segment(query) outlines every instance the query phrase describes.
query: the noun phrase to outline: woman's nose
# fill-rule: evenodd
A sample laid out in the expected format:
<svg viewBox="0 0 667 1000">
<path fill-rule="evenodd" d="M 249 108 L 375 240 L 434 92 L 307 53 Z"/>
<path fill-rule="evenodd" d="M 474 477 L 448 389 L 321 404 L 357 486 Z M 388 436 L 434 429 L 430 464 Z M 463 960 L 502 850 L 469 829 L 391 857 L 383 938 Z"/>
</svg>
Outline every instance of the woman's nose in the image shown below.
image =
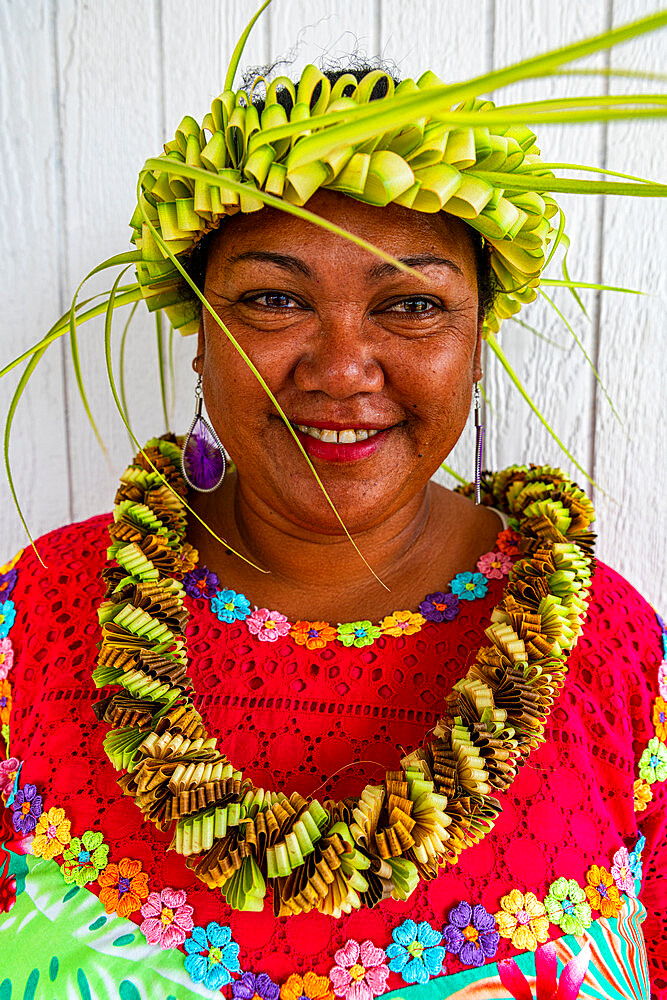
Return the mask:
<svg viewBox="0 0 667 1000">
<path fill-rule="evenodd" d="M 307 392 L 320 391 L 334 399 L 344 399 L 359 393 L 375 393 L 381 391 L 384 385 L 384 373 L 375 352 L 372 339 L 364 329 L 363 317 L 340 312 L 336 316 L 322 319 L 318 328 L 307 342 L 294 370 L 294 378 L 297 388 Z"/>
</svg>

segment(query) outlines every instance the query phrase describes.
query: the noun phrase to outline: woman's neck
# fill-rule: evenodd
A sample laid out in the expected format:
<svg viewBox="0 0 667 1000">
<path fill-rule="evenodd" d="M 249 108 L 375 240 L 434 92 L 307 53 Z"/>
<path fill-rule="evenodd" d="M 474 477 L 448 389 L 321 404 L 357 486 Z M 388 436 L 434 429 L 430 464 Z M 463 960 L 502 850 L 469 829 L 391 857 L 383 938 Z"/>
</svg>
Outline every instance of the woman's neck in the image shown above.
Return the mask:
<svg viewBox="0 0 667 1000">
<path fill-rule="evenodd" d="M 222 490 L 190 500 L 199 516 L 234 549 L 266 572 L 260 572 L 223 548 L 195 518 L 190 519 L 189 541 L 200 551 L 200 563 L 217 573 L 221 585 L 244 593 L 252 603 L 285 613 L 290 619 L 341 621 L 369 618 L 376 620 L 396 609 L 415 609 L 426 593 L 443 588 L 456 572 L 473 568 L 480 555 L 492 548 L 501 525 L 495 514 L 432 482 L 407 506 L 391 514 L 379 524 L 354 534 L 354 541 L 374 572 L 370 571 L 345 535 L 321 532 L 295 524 L 266 506 L 258 497 L 246 493 L 234 475 L 229 477 Z"/>
</svg>

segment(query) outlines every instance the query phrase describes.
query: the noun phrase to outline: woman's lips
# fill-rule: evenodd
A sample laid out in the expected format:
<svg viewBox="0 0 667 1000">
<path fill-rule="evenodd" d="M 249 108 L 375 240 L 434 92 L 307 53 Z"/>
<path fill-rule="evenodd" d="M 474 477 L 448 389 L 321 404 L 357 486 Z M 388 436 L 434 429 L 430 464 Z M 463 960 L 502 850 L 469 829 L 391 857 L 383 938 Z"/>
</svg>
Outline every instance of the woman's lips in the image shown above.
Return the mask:
<svg viewBox="0 0 667 1000">
<path fill-rule="evenodd" d="M 338 462 L 345 462 L 354 461 L 366 458 L 373 454 L 386 440 L 393 428 L 390 427 L 365 440 L 358 441 L 354 443 L 329 443 L 302 432 L 295 428 L 295 433 L 309 457 L 325 461 Z"/>
</svg>

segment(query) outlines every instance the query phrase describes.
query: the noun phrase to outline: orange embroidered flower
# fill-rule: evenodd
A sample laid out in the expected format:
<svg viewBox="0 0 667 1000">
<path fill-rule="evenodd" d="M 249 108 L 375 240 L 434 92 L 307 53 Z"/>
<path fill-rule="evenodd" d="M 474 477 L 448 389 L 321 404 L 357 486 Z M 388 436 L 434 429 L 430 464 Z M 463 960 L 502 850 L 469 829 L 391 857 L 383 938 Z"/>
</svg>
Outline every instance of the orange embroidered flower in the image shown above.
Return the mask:
<svg viewBox="0 0 667 1000">
<path fill-rule="evenodd" d="M 396 611 L 384 618 L 380 623 L 380 627 L 383 634 L 397 637 L 403 635 L 408 635 L 416 633 L 420 631 L 426 620 L 423 615 L 418 612 L 414 612 L 406 611 Z"/>
<path fill-rule="evenodd" d="M 9 680 L 2 680 L 0 683 L 0 724 L 5 725 L 9 725 L 12 705 L 12 699 L 11 686 Z"/>
<path fill-rule="evenodd" d="M 510 556 L 519 554 L 519 542 L 521 537 L 519 533 L 508 528 L 500 532 L 496 541 L 496 549 Z"/>
<path fill-rule="evenodd" d="M 667 742 L 667 702 L 662 696 L 658 696 L 653 707 L 653 721 L 656 735 L 661 742 Z"/>
<path fill-rule="evenodd" d="M 314 622 L 302 621 L 297 621 L 293 626 L 290 634 L 298 645 L 305 645 L 308 650 L 315 650 L 323 648 L 326 644 L 336 638 L 337 632 L 328 622 L 324 622 L 318 621 Z"/>
<path fill-rule="evenodd" d="M 122 917 L 128 917 L 134 912 L 139 910 L 143 900 L 147 898 L 149 893 L 148 884 L 148 874 L 142 871 L 142 863 L 138 860 L 123 858 L 118 865 L 108 864 L 104 870 L 98 874 L 98 883 L 102 887 L 99 897 L 107 913 L 115 912 Z"/>
<path fill-rule="evenodd" d="M 544 905 L 532 892 L 522 893 L 517 889 L 513 889 L 509 894 L 500 899 L 501 910 L 495 914 L 497 930 L 502 937 L 510 939 L 513 946 L 522 951 L 528 950 L 535 951 L 538 943 L 546 943 L 549 935 L 549 922 Z"/>
<path fill-rule="evenodd" d="M 23 550 L 20 550 L 12 559 L 0 567 L 0 575 L 3 575 L 11 571 L 19 561 L 23 554 Z"/>
<path fill-rule="evenodd" d="M 612 876 L 604 867 L 593 864 L 586 873 L 586 886 L 584 887 L 587 899 L 592 909 L 599 910 L 603 917 L 613 917 L 617 915 L 622 905 L 620 894 Z"/>
<path fill-rule="evenodd" d="M 641 777 L 634 781 L 634 812 L 640 812 L 645 811 L 648 803 L 652 800 L 653 795 L 652 788 L 645 778 Z"/>
<path fill-rule="evenodd" d="M 311 971 L 307 971 L 302 977 L 296 973 L 292 974 L 280 988 L 280 1000 L 334 1000 L 334 993 L 329 979 L 323 975 L 318 975 Z"/>
<path fill-rule="evenodd" d="M 71 841 L 70 820 L 66 818 L 64 809 L 57 807 L 51 807 L 47 812 L 43 812 L 38 820 L 33 841 L 31 847 L 31 851 L 33 855 L 49 860 L 63 853 Z"/>
<path fill-rule="evenodd" d="M 199 552 L 189 542 L 185 542 L 181 547 L 178 557 L 178 565 L 174 572 L 175 578 L 181 579 L 184 574 L 193 570 L 197 564 L 199 559 Z"/>
</svg>

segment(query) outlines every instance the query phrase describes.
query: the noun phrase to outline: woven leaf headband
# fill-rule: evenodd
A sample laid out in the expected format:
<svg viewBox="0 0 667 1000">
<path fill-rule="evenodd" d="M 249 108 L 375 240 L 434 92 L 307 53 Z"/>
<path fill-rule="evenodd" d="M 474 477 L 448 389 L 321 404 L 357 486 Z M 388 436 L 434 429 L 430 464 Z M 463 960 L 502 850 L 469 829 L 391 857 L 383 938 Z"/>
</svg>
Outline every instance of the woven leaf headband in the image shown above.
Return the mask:
<svg viewBox="0 0 667 1000">
<path fill-rule="evenodd" d="M 268 83 L 258 76 L 250 92 L 234 89 L 234 79 L 251 27 L 272 0 L 265 0 L 240 37 L 230 62 L 222 92 L 201 124 L 187 115 L 160 156 L 147 160 L 139 176 L 136 208 L 131 220 L 135 250 L 115 255 L 94 268 L 77 289 L 70 308 L 38 342 L 0 370 L 1 376 L 26 363 L 9 408 L 4 441 L 5 466 L 14 502 L 30 537 L 14 488 L 9 459 L 9 441 L 14 414 L 25 387 L 48 347 L 68 331 L 73 365 L 85 411 L 101 443 L 88 402 L 79 362 L 77 334 L 79 324 L 105 314 L 105 347 L 110 385 L 119 413 L 138 447 L 124 407 L 123 372 L 118 394 L 111 364 L 111 323 L 116 308 L 136 304 L 143 299 L 156 317 L 159 370 L 164 410 L 166 396 L 162 312 L 183 335 L 196 332 L 204 304 L 270 396 L 289 430 L 289 423 L 262 377 L 182 266 L 196 244 L 228 215 L 274 207 L 333 231 L 408 271 L 403 263 L 303 207 L 318 189 L 333 190 L 372 205 L 398 204 L 422 212 L 445 211 L 468 222 L 485 240 L 499 291 L 485 318 L 482 334 L 524 399 L 577 468 L 591 479 L 550 426 L 513 371 L 496 338 L 501 323 L 538 295 L 538 285 L 567 286 L 577 298 L 577 288 L 608 288 L 570 280 L 564 257 L 562 281 L 541 275 L 559 246 L 568 249 L 564 217 L 553 195 L 563 193 L 666 197 L 667 185 L 586 165 L 543 162 L 529 125 L 666 117 L 667 99 L 664 95 L 574 97 L 500 106 L 477 96 L 522 80 L 555 75 L 569 63 L 667 25 L 666 11 L 479 77 L 446 85 L 431 71 L 397 84 L 384 70 L 373 70 L 360 79 L 346 73 L 333 84 L 316 66 L 306 66 L 297 84 L 282 76 Z M 107 293 L 80 302 L 80 288 L 92 274 L 121 266 L 125 268 Z M 615 179 L 602 181 L 567 177 L 562 172 L 594 171 Z M 253 104 L 253 90 L 260 83 L 266 88 L 261 111 Z M 120 282 L 130 266 L 136 267 L 136 281 Z M 370 100 L 381 79 L 386 91 L 382 98 Z M 306 452 L 303 456 L 324 491 Z M 280 92 L 287 91 L 290 101 L 280 102 Z"/>
</svg>

